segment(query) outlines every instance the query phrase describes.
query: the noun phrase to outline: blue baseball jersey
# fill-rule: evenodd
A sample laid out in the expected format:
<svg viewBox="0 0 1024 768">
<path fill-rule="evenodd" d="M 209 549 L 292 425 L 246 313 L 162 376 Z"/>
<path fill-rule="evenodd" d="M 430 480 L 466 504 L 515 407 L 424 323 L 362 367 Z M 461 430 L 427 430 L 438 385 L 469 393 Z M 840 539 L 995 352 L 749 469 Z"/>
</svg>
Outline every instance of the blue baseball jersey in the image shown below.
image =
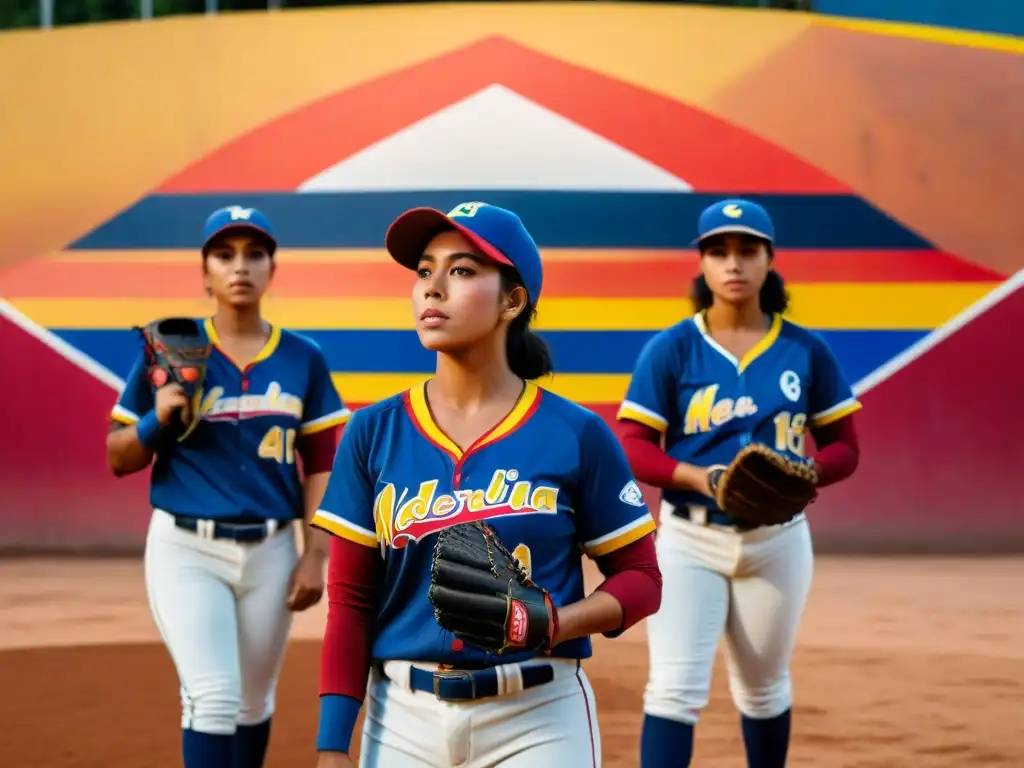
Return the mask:
<svg viewBox="0 0 1024 768">
<path fill-rule="evenodd" d="M 243 368 L 221 351 L 212 321 L 207 319 L 204 327 L 214 345 L 199 398 L 199 423 L 189 437 L 157 452 L 151 476 L 150 499 L 152 506 L 177 514 L 208 519 L 266 519 L 291 520 L 303 516 L 302 488 L 296 458 L 296 439 L 346 422 L 350 414 L 341 401 L 322 351 L 312 340 L 274 326 L 263 350 Z M 111 414 L 114 420 L 131 426 L 155 407 L 154 391 L 148 379 L 144 355 L 140 354 L 127 378 L 126 386 Z"/>
<path fill-rule="evenodd" d="M 722 347 L 708 334 L 701 313 L 653 336 L 641 351 L 617 418 L 640 422 L 664 434 L 666 453 L 678 461 L 703 467 L 729 464 L 740 449 L 750 442 L 763 443 L 793 458 L 804 458 L 807 428 L 829 424 L 861 408 L 830 349 L 818 335 L 775 314 L 767 335 L 740 361 Z M 695 491 L 664 490 L 663 499 L 676 506 L 701 505 L 717 511 L 715 501 Z"/>
<path fill-rule="evenodd" d="M 629 544 L 656 530 L 621 447 L 611 430 L 597 415 L 528 382 L 517 405 L 503 421 L 464 452 L 434 423 L 427 401 L 425 384 L 358 411 L 347 427 L 337 453 L 329 484 L 313 525 L 367 547 L 380 548 L 384 561 L 383 584 L 372 653 L 374 659 L 424 661 L 455 664 L 488 661 L 487 653 L 467 645 L 458 653 L 451 648 L 453 637 L 437 624 L 428 595 L 432 559 L 438 531 L 459 523 L 486 520 L 540 586 L 549 591 L 557 607 L 583 599 L 582 553 L 598 558 Z M 582 659 L 592 653 L 589 637 L 561 643 L 551 655 Z M 534 653 L 502 654 L 502 662 L 522 661 Z"/>
</svg>

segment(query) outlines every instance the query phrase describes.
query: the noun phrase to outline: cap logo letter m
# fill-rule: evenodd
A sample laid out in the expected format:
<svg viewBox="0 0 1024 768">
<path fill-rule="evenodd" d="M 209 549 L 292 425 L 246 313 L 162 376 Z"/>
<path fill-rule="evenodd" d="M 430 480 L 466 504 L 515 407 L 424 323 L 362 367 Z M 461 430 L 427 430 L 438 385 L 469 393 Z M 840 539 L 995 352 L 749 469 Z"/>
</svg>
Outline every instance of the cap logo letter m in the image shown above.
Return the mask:
<svg viewBox="0 0 1024 768">
<path fill-rule="evenodd" d="M 454 217 L 470 217 L 475 216 L 478 210 L 482 207 L 486 206 L 488 204 L 481 202 L 470 202 L 461 204 L 452 210 L 447 214 L 449 218 Z"/>
<path fill-rule="evenodd" d="M 252 208 L 245 208 L 235 205 L 228 207 L 227 211 L 229 212 L 231 220 L 249 220 L 253 210 Z"/>
</svg>

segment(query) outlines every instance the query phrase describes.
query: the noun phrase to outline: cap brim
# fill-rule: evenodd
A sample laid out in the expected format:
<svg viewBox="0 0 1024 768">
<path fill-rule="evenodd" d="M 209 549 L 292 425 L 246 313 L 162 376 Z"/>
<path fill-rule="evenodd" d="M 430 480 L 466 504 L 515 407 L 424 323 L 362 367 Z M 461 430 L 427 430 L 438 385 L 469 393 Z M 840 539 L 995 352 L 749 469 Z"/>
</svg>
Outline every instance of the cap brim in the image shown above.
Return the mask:
<svg viewBox="0 0 1024 768">
<path fill-rule="evenodd" d="M 427 245 L 438 233 L 455 229 L 486 257 L 498 263 L 514 266 L 510 260 L 498 249 L 475 233 L 455 221 L 439 210 L 426 207 L 409 209 L 397 217 L 390 226 L 385 237 L 385 247 L 394 260 L 406 268 L 415 270 Z"/>
<path fill-rule="evenodd" d="M 728 226 L 719 227 L 702 234 L 691 242 L 691 246 L 696 247 L 704 240 L 718 235 L 727 234 L 744 234 L 756 237 L 772 243 L 773 239 L 770 235 L 754 228 L 734 225 L 726 225 Z"/>
<path fill-rule="evenodd" d="M 232 222 L 211 233 L 205 240 L 203 244 L 203 250 L 207 247 L 211 241 L 228 233 L 234 231 L 241 231 L 254 233 L 264 238 L 270 242 L 275 250 L 278 244 L 276 238 L 264 229 L 254 224 L 241 222 Z"/>
</svg>

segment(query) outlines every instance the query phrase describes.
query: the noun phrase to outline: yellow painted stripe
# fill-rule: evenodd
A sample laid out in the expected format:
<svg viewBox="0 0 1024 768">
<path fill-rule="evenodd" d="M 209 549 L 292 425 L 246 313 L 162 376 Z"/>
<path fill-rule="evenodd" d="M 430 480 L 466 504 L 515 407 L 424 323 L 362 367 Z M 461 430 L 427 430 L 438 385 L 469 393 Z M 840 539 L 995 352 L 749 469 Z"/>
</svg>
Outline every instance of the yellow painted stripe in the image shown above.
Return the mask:
<svg viewBox="0 0 1024 768">
<path fill-rule="evenodd" d="M 630 374 L 557 374 L 534 381 L 539 386 L 574 401 L 582 403 L 619 403 L 627 390 Z M 428 378 L 430 374 L 418 373 L 333 373 L 332 378 L 339 393 L 346 403 L 366 403 L 375 402 L 412 388 Z"/>
<path fill-rule="evenodd" d="M 892 330 L 933 329 L 997 287 L 995 283 L 954 283 L 915 284 L 809 283 L 791 286 L 792 309 L 786 318 L 816 329 L 888 329 Z M 206 315 L 212 312 L 212 303 L 202 299 L 89 299 L 20 298 L 12 301 L 15 307 L 44 327 L 84 329 L 124 328 L 160 317 L 179 315 Z M 540 301 L 537 327 L 542 330 L 658 330 L 671 325 L 690 314 L 690 304 L 683 298 L 553 298 Z M 414 328 L 410 301 L 403 298 L 334 299 L 267 297 L 264 310 L 268 320 L 294 330 L 367 329 L 401 330 Z"/>
<path fill-rule="evenodd" d="M 170 250 L 104 250 L 60 251 L 40 258 L 44 261 L 55 263 L 67 263 L 100 262 L 130 264 L 176 263 L 199 264 L 199 251 L 174 249 Z M 543 248 L 544 262 L 628 262 L 642 258 L 646 260 L 676 260 L 693 251 L 662 249 L 639 249 Z M 344 248 L 332 249 L 298 249 L 280 248 L 275 256 L 279 263 L 388 263 L 392 259 L 383 248 L 375 249 Z"/>
<path fill-rule="evenodd" d="M 828 26 L 881 35 L 923 40 L 943 44 L 1013 53 L 1024 53 L 1024 39 L 1006 35 L 899 22 L 891 22 L 831 16 L 823 16 L 813 15 L 813 20 L 817 23 Z"/>
</svg>

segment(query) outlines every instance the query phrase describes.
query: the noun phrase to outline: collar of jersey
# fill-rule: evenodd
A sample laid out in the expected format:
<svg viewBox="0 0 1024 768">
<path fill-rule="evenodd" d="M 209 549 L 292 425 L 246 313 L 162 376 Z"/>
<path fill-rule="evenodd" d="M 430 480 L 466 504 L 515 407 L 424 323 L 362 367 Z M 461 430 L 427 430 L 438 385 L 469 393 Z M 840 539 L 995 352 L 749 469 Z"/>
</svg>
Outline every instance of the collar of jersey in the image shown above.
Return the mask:
<svg viewBox="0 0 1024 768">
<path fill-rule="evenodd" d="M 739 360 L 711 337 L 705 322 L 704 313 L 700 312 L 693 317 L 693 321 L 705 341 L 718 352 L 731 362 L 737 369 L 737 373 L 742 373 L 756 359 L 767 351 L 779 337 L 782 326 L 782 315 L 778 313 L 773 314 L 770 327 L 764 337 Z"/>
<path fill-rule="evenodd" d="M 265 345 L 255 357 L 243 366 L 229 356 L 220 345 L 219 337 L 214 326 L 212 318 L 206 318 L 204 324 L 206 332 L 211 342 L 225 358 L 241 371 L 245 371 L 254 365 L 270 357 L 279 345 L 281 337 L 281 329 L 277 326 L 271 324 L 269 337 Z"/>
<path fill-rule="evenodd" d="M 509 435 L 525 424 L 536 410 L 542 395 L 542 390 L 530 381 L 526 382 L 519 399 L 505 418 L 481 437 L 464 452 L 435 422 L 429 407 L 426 395 L 426 381 L 406 391 L 406 408 L 415 424 L 426 439 L 458 461 L 474 451 L 493 443 Z"/>
</svg>

